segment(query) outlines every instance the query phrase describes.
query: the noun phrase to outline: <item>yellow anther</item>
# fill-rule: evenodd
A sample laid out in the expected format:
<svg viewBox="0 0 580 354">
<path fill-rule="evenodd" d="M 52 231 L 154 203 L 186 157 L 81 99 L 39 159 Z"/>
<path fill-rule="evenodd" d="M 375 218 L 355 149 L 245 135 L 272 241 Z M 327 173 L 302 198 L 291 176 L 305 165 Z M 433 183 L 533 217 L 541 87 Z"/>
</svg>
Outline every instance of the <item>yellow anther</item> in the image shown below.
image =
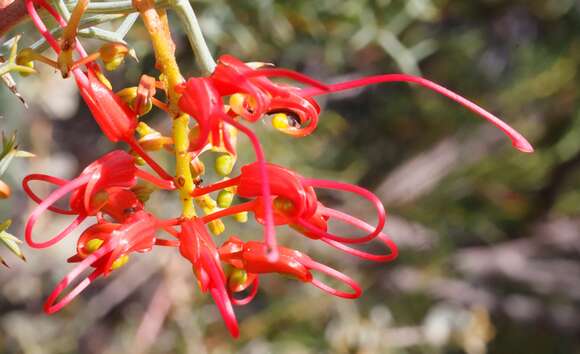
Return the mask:
<svg viewBox="0 0 580 354">
<path fill-rule="evenodd" d="M 199 207 L 203 209 L 206 214 L 209 213 L 213 212 L 216 207 L 217 207 L 217 203 L 213 200 L 213 198 L 208 195 L 205 195 L 198 198 L 196 198 L 196 202 L 198 203 Z"/>
<path fill-rule="evenodd" d="M 215 169 L 218 174 L 219 175 L 223 177 L 229 175 L 232 171 L 236 161 L 234 157 L 228 154 L 221 154 L 215 161 Z"/>
<path fill-rule="evenodd" d="M 217 205 L 221 208 L 227 208 L 231 205 L 234 198 L 234 193 L 225 189 L 220 191 L 217 197 Z"/>
<path fill-rule="evenodd" d="M 237 93 L 232 95 L 231 94 L 229 101 L 229 105 L 233 112 L 234 112 L 239 115 L 243 113 L 244 111 L 243 107 L 245 99 L 245 95 L 243 94 Z"/>
<path fill-rule="evenodd" d="M 103 245 L 104 241 L 100 239 L 96 238 L 88 241 L 85 245 L 85 249 L 88 254 L 92 253 L 96 251 Z"/>
<path fill-rule="evenodd" d="M 246 223 L 248 220 L 248 212 L 241 212 L 233 215 L 235 221 L 239 222 L 240 223 Z"/>
<path fill-rule="evenodd" d="M 129 258 L 129 256 L 125 254 L 119 257 L 113 262 L 111 266 L 111 270 L 115 270 L 123 266 L 128 262 Z"/>
<path fill-rule="evenodd" d="M 230 273 L 228 280 L 228 284 L 230 288 L 234 288 L 238 286 L 242 285 L 247 281 L 248 277 L 247 273 L 245 270 L 241 269 L 233 268 Z"/>
<path fill-rule="evenodd" d="M 135 186 L 131 188 L 131 191 L 135 193 L 136 197 L 142 202 L 144 203 L 149 200 L 150 196 L 156 189 L 155 185 L 149 182 L 143 181 L 139 181 Z"/>
<path fill-rule="evenodd" d="M 287 114 L 283 113 L 276 113 L 272 118 L 272 125 L 278 130 L 285 131 L 283 130 L 288 130 L 290 127 L 289 118 Z"/>
</svg>

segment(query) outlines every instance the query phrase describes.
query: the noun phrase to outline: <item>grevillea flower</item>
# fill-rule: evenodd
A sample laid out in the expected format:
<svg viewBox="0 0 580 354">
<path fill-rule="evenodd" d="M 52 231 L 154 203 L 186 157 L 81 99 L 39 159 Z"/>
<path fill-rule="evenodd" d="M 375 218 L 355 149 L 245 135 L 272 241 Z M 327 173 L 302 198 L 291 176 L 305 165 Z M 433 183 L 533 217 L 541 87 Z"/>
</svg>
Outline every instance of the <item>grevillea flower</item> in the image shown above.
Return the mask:
<svg viewBox="0 0 580 354">
<path fill-rule="evenodd" d="M 137 113 L 130 109 L 128 105 L 106 85 L 102 82 L 104 78 L 98 66 L 90 61 L 86 66 L 86 73 L 76 66 L 71 70 L 84 100 L 101 129 L 110 140 L 114 142 L 122 141 L 126 143 L 158 173 L 163 179 L 172 180 L 171 176 L 144 151 L 134 137 L 134 133 L 138 123 L 137 118 Z M 67 28 L 67 23 L 53 7 L 44 0 L 26 0 L 26 6 L 35 26 L 51 46 L 55 53 L 60 54 L 62 50 L 58 42 L 46 27 L 36 10 L 35 4 L 39 5 L 48 11 L 62 28 Z M 87 58 L 87 53 L 77 39 L 74 46 L 76 51 L 81 58 Z"/>
<path fill-rule="evenodd" d="M 335 247 L 341 244 L 363 243 L 369 241 L 378 236 L 383 243 L 387 244 L 391 251 L 385 260 L 395 259 L 397 253 L 395 245 L 381 231 L 384 226 L 386 218 L 384 207 L 376 196 L 364 188 L 349 184 L 324 180 L 304 178 L 296 173 L 275 164 L 266 164 L 269 180 L 265 182 L 261 177 L 258 164 L 254 163 L 242 167 L 240 176 L 207 186 L 198 188 L 194 191 L 194 195 L 201 195 L 225 188 L 234 187 L 237 195 L 244 198 L 251 198 L 251 201 L 233 206 L 203 217 L 204 221 L 208 222 L 214 219 L 244 211 L 252 211 L 258 222 L 265 223 L 263 212 L 265 204 L 273 205 L 274 214 L 274 224 L 279 225 L 289 225 L 311 239 L 319 239 Z M 314 188 L 323 188 L 354 193 L 370 201 L 376 210 L 377 214 L 377 227 L 371 227 L 361 220 L 328 207 L 319 202 Z M 365 236 L 351 237 L 332 234 L 327 231 L 330 217 L 339 220 L 369 233 Z M 273 198 L 265 198 L 261 192 L 261 187 L 265 183 L 269 183 Z M 349 249 L 342 246 L 343 250 Z"/>
<path fill-rule="evenodd" d="M 246 95 L 242 101 L 235 105 L 238 109 L 233 108 L 238 114 L 247 119 L 253 121 L 266 115 L 280 112 L 289 114 L 292 118 L 284 131 L 292 135 L 303 136 L 312 132 L 316 127 L 320 110 L 313 97 L 379 83 L 404 82 L 415 83 L 434 91 L 456 102 L 482 117 L 504 132 L 511 140 L 514 147 L 523 152 L 532 152 L 533 148 L 523 136 L 497 117 L 474 103 L 442 86 L 424 78 L 403 74 L 388 74 L 372 76 L 360 79 L 334 84 L 325 84 L 286 69 L 270 68 L 269 67 L 254 69 L 241 61 L 231 56 L 222 56 L 212 77 L 221 95 L 232 95 L 236 93 L 242 93 Z M 273 83 L 266 78 L 270 76 L 286 76 L 307 84 L 311 86 L 303 89 Z M 297 121 L 301 126 L 293 126 Z M 306 129 L 302 128 L 308 124 Z"/>
<path fill-rule="evenodd" d="M 202 292 L 209 292 L 213 298 L 221 314 L 228 329 L 233 337 L 239 337 L 239 330 L 237 321 L 229 295 L 226 286 L 226 277 L 221 265 L 218 251 L 204 224 L 201 219 L 192 219 L 181 224 L 181 232 L 179 235 L 180 244 L 179 249 L 182 256 L 190 261 Z"/>
<path fill-rule="evenodd" d="M 253 241 L 244 242 L 236 237 L 232 237 L 220 247 L 219 252 L 221 259 L 235 268 L 246 273 L 245 277 L 228 278 L 228 286 L 231 293 L 245 291 L 249 286 L 253 286 L 247 298 L 234 300 L 235 305 L 246 305 L 256 296 L 259 279 L 258 274 L 277 273 L 282 274 L 313 285 L 334 296 L 351 299 L 358 298 L 361 294 L 361 288 L 356 282 L 346 275 L 313 260 L 302 252 L 284 247 L 278 247 L 279 257 L 276 262 L 269 261 L 267 257 L 267 247 L 263 242 Z M 346 292 L 336 289 L 313 277 L 312 271 L 318 271 L 339 281 L 351 288 L 352 292 Z"/>
<path fill-rule="evenodd" d="M 154 245 L 177 246 L 177 243 L 169 240 L 161 240 L 156 238 L 155 234 L 158 230 L 174 223 L 174 221 L 160 221 L 151 214 L 142 210 L 137 210 L 122 223 L 114 223 L 104 222 L 93 225 L 86 229 L 80 237 L 77 244 L 77 252 L 73 257 L 69 258 L 69 262 L 81 262 L 61 280 L 45 302 L 44 309 L 46 313 L 51 314 L 60 310 L 69 303 L 99 276 L 106 275 L 125 264 L 128 260 L 129 254 L 136 252 L 148 252 Z M 90 267 L 94 268 L 92 272 L 82 280 L 71 290 L 65 295 L 61 297 L 62 293 Z"/>
<path fill-rule="evenodd" d="M 160 179 L 136 167 L 133 157 L 125 151 L 115 150 L 105 155 L 86 167 L 78 177 L 70 181 L 42 174 L 33 174 L 26 176 L 23 182 L 23 189 L 33 200 L 39 204 L 30 215 L 25 228 L 25 239 L 30 246 L 36 248 L 43 248 L 48 247 L 58 242 L 76 228 L 86 217 L 95 215 L 102 210 L 116 210 L 111 205 L 111 201 L 119 201 L 118 194 L 116 199 L 111 199 L 108 191 L 112 188 L 120 188 L 125 189 L 133 187 L 139 177 L 149 181 L 164 189 L 175 189 L 172 182 Z M 76 215 L 75 219 L 66 229 L 47 241 L 38 243 L 32 239 L 32 231 L 37 220 L 47 209 L 64 215 Z M 46 198 L 42 200 L 32 191 L 28 183 L 37 180 L 43 181 L 60 186 Z M 53 204 L 71 192 L 70 201 L 70 209 L 58 208 Z"/>
</svg>

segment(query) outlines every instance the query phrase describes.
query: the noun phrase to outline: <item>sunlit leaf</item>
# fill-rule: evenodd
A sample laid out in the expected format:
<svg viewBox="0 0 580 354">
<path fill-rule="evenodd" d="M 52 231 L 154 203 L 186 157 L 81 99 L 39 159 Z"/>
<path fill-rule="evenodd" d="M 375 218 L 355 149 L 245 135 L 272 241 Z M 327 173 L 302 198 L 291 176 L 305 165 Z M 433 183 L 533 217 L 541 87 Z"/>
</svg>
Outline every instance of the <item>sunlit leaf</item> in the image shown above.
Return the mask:
<svg viewBox="0 0 580 354">
<path fill-rule="evenodd" d="M 21 240 L 9 233 L 5 231 L 1 231 L 0 234 L 0 240 L 11 252 L 24 261 L 26 261 L 26 259 L 22 251 L 19 246 L 22 242 Z"/>
</svg>

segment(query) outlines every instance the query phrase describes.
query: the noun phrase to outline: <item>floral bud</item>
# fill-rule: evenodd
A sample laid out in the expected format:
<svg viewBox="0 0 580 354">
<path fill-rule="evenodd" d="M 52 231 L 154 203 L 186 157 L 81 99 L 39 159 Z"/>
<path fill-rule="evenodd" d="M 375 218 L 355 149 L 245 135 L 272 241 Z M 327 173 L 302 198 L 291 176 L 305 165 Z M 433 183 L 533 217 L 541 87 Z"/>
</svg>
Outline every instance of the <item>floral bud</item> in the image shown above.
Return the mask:
<svg viewBox="0 0 580 354">
<path fill-rule="evenodd" d="M 0 199 L 6 199 L 10 197 L 11 195 L 11 188 L 6 183 L 1 180 L 0 181 Z"/>
<path fill-rule="evenodd" d="M 221 234 L 225 231 L 225 227 L 224 223 L 220 220 L 214 220 L 210 222 L 209 221 L 208 226 L 209 230 L 216 236 L 220 235 Z"/>
<path fill-rule="evenodd" d="M 121 43 L 105 43 L 99 50 L 99 54 L 105 65 L 106 70 L 110 71 L 114 70 L 121 64 L 122 64 L 127 54 L 131 53 L 130 52 L 129 48 L 125 45 Z"/>
<path fill-rule="evenodd" d="M 221 208 L 228 208 L 232 203 L 235 194 L 230 191 L 226 190 L 221 190 L 218 195 L 217 198 L 217 205 Z"/>
<path fill-rule="evenodd" d="M 26 48 L 22 50 L 21 50 L 17 56 L 15 62 L 19 65 L 31 68 L 33 69 L 34 67 L 34 60 L 37 55 L 31 48 Z M 20 72 L 20 75 L 24 77 L 25 77 L 31 74 L 30 73 L 24 72 Z"/>
<path fill-rule="evenodd" d="M 235 164 L 235 158 L 232 156 L 228 154 L 221 154 L 215 161 L 215 169 L 218 174 L 219 175 L 223 177 L 229 175 L 232 171 Z"/>
<path fill-rule="evenodd" d="M 162 149 L 168 145 L 173 145 L 173 139 L 169 137 L 162 136 L 159 132 L 155 134 L 152 134 L 145 136 L 138 140 L 139 143 L 144 150 L 149 151 L 158 151 Z"/>
<path fill-rule="evenodd" d="M 235 221 L 239 222 L 240 223 L 246 223 L 248 220 L 248 212 L 241 212 L 233 215 Z"/>
<path fill-rule="evenodd" d="M 144 115 L 150 112 L 153 106 L 152 99 L 145 99 L 143 104 L 139 107 L 138 112 L 135 108 L 136 98 L 137 100 L 138 88 L 136 87 L 128 87 L 117 92 L 116 94 L 128 105 L 132 108 L 132 110 L 140 116 Z M 146 135 L 139 132 L 140 136 Z M 151 129 L 152 132 L 156 132 L 155 130 Z M 146 124 L 141 122 L 138 124 Z"/>
</svg>

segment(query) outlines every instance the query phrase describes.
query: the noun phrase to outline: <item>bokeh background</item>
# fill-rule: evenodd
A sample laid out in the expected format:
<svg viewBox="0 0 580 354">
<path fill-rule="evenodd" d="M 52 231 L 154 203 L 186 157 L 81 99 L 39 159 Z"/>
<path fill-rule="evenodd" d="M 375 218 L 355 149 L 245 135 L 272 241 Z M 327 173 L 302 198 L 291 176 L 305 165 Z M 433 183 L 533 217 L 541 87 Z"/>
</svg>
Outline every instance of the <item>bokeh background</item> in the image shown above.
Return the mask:
<svg viewBox="0 0 580 354">
<path fill-rule="evenodd" d="M 519 154 L 499 132 L 454 103 L 424 89 L 403 84 L 382 85 L 321 98 L 324 113 L 317 133 L 300 141 L 280 134 L 266 124 L 257 124 L 271 161 L 289 166 L 303 174 L 357 183 L 376 191 L 390 212 L 387 231 L 400 246 L 401 256 L 394 263 L 380 264 L 356 260 L 280 228 L 281 242 L 309 252 L 359 280 L 366 292 L 356 301 L 334 299 L 319 290 L 282 277 L 265 277 L 257 301 L 238 310 L 242 338 L 231 340 L 209 296 L 200 293 L 190 267 L 174 250 L 162 249 L 136 257 L 109 278 L 97 282 L 65 310 L 50 317 L 42 313 L 42 302 L 59 279 L 71 268 L 64 260 L 74 252 L 74 238 L 41 252 L 23 247 L 29 261 L 25 264 L 0 248 L 11 269 L 0 269 L 0 353 L 8 353 L 360 353 L 580 353 L 580 120 L 579 116 L 580 4 L 574 0 L 487 1 L 409 0 L 193 1 L 214 55 L 230 53 L 248 61 L 264 61 L 291 68 L 330 82 L 388 71 L 421 74 L 463 94 L 496 113 L 525 134 L 537 149 L 533 155 Z M 37 155 L 33 159 L 15 161 L 3 179 L 13 187 L 14 197 L 0 201 L 0 219 L 13 218 L 12 233 L 22 238 L 23 221 L 32 206 L 19 189 L 19 181 L 30 171 L 71 177 L 96 158 L 114 147 L 98 131 L 71 80 L 64 80 L 51 69 L 41 68 L 39 76 L 15 79 L 30 108 L 26 110 L 7 89 L 0 87 L 0 128 L 8 133 L 16 129 L 21 147 Z M 151 51 L 144 28 L 139 22 L 127 37 L 141 61 L 128 63 L 111 75 L 116 89 L 137 84 L 140 73 L 155 73 Z M 371 210 L 346 195 L 325 193 L 321 198 L 334 206 L 368 218 Z M 187 75 L 195 75 L 194 59 L 177 21 L 173 21 L 180 64 Z M 150 207 L 164 215 L 175 215 L 180 207 L 174 196 L 156 192 Z M 251 223 L 241 226 L 228 222 L 226 235 L 260 238 L 259 229 Z M 55 233 L 67 220 L 52 216 L 39 224 L 37 235 Z M 168 132 L 170 122 L 158 111 L 144 118 L 154 126 Z M 38 39 L 26 23 L 12 31 L 25 33 L 25 43 Z M 253 158 L 246 142 L 241 140 L 242 162 Z"/>
</svg>

